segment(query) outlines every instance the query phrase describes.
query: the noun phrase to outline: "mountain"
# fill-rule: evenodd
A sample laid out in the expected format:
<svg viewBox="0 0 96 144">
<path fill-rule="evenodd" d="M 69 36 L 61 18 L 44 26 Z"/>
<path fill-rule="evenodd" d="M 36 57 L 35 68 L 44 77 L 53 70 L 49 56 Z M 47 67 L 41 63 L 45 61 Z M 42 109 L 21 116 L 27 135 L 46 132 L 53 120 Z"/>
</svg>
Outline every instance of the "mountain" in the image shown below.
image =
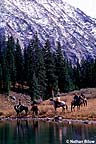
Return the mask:
<svg viewBox="0 0 96 144">
<path fill-rule="evenodd" d="M 68 59 L 72 60 L 73 63 L 77 61 L 77 58 L 80 62 L 82 58 L 83 59 L 91 57 L 92 58 L 96 56 L 96 19 L 94 19 L 88 16 L 78 8 L 77 9 L 68 4 L 63 0 L 5 0 L 0 2 L 0 33 L 4 32 L 6 36 L 10 33 L 15 37 L 13 38 L 18 38 L 22 47 L 26 44 L 28 44 L 29 40 L 32 39 L 34 32 L 37 32 L 39 38 L 43 45 L 44 44 L 46 39 L 50 40 L 52 46 L 52 50 L 55 50 L 56 45 L 56 41 L 60 41 L 62 46 L 62 50 L 64 54 Z"/>
</svg>

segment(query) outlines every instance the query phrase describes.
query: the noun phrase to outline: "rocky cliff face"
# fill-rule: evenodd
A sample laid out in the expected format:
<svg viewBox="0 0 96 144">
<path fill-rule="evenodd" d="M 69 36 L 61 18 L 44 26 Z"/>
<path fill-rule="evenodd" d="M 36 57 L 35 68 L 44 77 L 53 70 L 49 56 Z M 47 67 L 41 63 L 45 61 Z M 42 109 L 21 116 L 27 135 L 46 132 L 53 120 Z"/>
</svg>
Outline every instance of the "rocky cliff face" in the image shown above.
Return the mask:
<svg viewBox="0 0 96 144">
<path fill-rule="evenodd" d="M 71 6 L 62 0 L 5 0 L 2 2 L 1 0 L 0 5 L 0 33 L 4 32 L 6 35 L 10 33 L 16 38 L 18 38 L 22 46 L 27 43 L 31 39 L 34 32 L 37 32 L 39 38 L 43 45 L 47 38 L 50 39 L 51 45 L 52 45 L 52 49 L 55 49 L 56 41 L 60 41 L 62 46 L 62 50 L 66 57 L 76 63 L 76 59 L 80 60 L 79 61 L 83 58 L 94 57 L 96 56 L 96 20 L 90 17 L 85 14 L 79 9 L 77 7 L 77 9 Z"/>
</svg>

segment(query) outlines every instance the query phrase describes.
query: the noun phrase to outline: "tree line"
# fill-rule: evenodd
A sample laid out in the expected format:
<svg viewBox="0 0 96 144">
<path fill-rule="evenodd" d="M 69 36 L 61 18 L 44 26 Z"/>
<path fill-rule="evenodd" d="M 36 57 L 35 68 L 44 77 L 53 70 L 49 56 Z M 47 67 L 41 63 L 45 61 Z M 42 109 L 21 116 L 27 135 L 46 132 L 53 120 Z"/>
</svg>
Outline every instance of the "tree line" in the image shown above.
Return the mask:
<svg viewBox="0 0 96 144">
<path fill-rule="evenodd" d="M 68 59 L 65 59 L 60 42 L 59 43 L 58 41 L 56 46 L 55 51 L 52 51 L 52 47 L 50 42 L 47 38 L 43 47 L 38 37 L 37 33 L 35 33 L 32 39 L 28 45 L 29 46 L 25 46 L 23 50 L 21 48 L 18 39 L 16 42 L 12 36 L 8 37 L 8 38 L 7 42 L 4 37 L 0 42 L 0 93 L 4 93 L 8 96 L 11 89 L 12 90 L 18 92 L 26 92 L 31 96 L 31 100 L 37 99 L 40 97 L 44 100 L 56 95 L 58 91 L 63 92 L 68 92 L 77 89 L 85 88 L 90 87 L 96 87 L 96 59 L 92 59 L 88 58 L 87 60 L 82 60 L 81 63 L 77 62 L 74 66 L 71 63 Z"/>
</svg>

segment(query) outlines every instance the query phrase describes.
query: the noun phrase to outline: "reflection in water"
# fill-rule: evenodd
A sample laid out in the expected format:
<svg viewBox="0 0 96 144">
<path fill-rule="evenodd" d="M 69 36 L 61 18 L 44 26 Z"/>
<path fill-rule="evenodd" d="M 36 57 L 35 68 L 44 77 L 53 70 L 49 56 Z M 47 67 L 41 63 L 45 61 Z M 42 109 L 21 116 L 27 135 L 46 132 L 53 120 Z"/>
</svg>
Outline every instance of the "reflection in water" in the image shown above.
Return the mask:
<svg viewBox="0 0 96 144">
<path fill-rule="evenodd" d="M 15 135 L 17 139 L 17 143 L 19 139 L 19 143 L 22 144 L 20 143 L 25 143 L 26 141 L 26 144 L 28 143 L 29 144 L 35 142 L 33 143 L 38 143 L 36 142 L 38 138 L 38 121 L 35 121 L 33 120 L 30 125 L 27 120 L 21 121 L 23 120 L 18 119 L 20 120 L 17 120 L 16 131 Z"/>
<path fill-rule="evenodd" d="M 17 119 L 16 131 L 15 134 L 17 140 L 19 136 L 20 140 L 21 141 L 23 141 L 20 139 L 23 139 L 23 140 L 27 137 L 24 136 L 28 136 L 28 121 L 27 120 L 23 121 L 23 124 L 22 121 L 19 119 Z"/>
<path fill-rule="evenodd" d="M 43 144 L 66 144 L 66 141 L 67 139 L 72 140 L 86 140 L 84 139 L 91 140 L 95 140 L 96 143 L 96 125 L 80 124 L 66 124 L 50 123 L 33 120 L 32 121 L 22 120 L 18 119 L 17 121 L 12 121 L 0 122 L 0 144 Z"/>
</svg>

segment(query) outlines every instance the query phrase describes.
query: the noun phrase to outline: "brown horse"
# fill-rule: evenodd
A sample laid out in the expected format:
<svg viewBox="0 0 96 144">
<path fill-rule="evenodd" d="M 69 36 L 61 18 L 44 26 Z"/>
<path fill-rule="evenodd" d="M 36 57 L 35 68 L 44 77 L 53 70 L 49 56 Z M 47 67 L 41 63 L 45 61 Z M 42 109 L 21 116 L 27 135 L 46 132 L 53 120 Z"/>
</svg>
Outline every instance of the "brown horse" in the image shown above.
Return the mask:
<svg viewBox="0 0 96 144">
<path fill-rule="evenodd" d="M 72 100 L 71 105 L 71 112 L 77 105 L 77 109 L 80 109 L 80 106 L 85 105 L 83 106 L 87 106 L 87 99 L 86 98 L 82 99 L 83 98 L 79 98 L 76 100 Z"/>
<path fill-rule="evenodd" d="M 63 101 L 57 102 L 59 101 L 57 101 L 52 98 L 50 98 L 50 101 L 53 103 L 55 111 L 57 110 L 55 109 L 62 107 L 62 112 L 66 110 L 64 109 L 68 110 L 68 108 L 67 104 Z"/>
</svg>

